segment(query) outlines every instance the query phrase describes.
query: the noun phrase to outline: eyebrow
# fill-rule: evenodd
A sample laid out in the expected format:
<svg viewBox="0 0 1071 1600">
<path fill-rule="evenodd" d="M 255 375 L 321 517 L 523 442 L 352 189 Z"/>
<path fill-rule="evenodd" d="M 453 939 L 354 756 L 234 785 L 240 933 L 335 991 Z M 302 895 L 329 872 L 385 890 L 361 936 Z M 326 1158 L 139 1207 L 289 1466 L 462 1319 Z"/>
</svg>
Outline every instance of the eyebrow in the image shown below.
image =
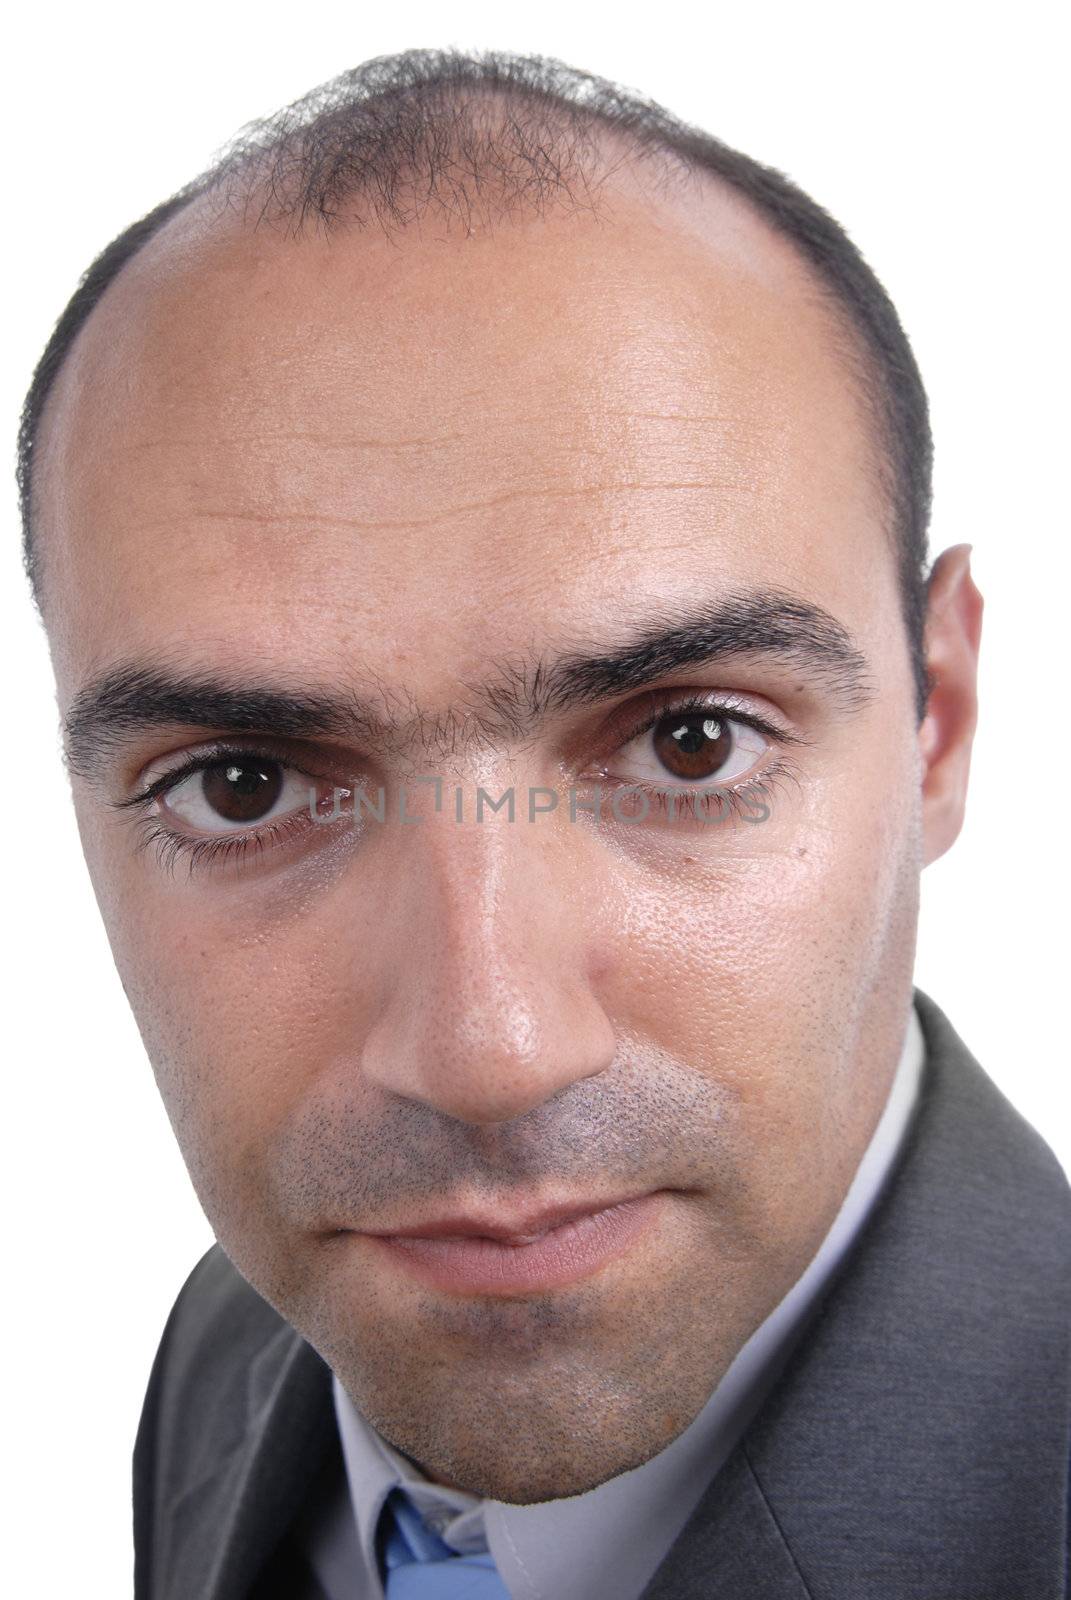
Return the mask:
<svg viewBox="0 0 1071 1600">
<path fill-rule="evenodd" d="M 861 709 L 875 692 L 866 658 L 845 627 L 820 606 L 780 589 L 748 589 L 683 609 L 663 603 L 619 643 L 560 653 L 555 659 L 524 657 L 495 662 L 484 683 L 466 686 L 472 698 L 464 709 L 431 716 L 414 707 L 402 720 L 379 685 L 373 694 L 272 684 L 255 671 L 238 678 L 138 659 L 118 664 L 79 690 L 62 725 L 68 769 L 86 779 L 98 777 L 110 758 L 148 728 L 182 727 L 299 739 L 332 736 L 378 744 L 435 730 L 440 741 L 449 727 L 456 749 L 458 728 L 467 727 L 470 737 L 522 739 L 531 735 L 547 716 L 647 687 L 671 673 L 740 656 L 768 658 L 787 665 L 826 691 L 837 708 L 849 714 Z"/>
</svg>

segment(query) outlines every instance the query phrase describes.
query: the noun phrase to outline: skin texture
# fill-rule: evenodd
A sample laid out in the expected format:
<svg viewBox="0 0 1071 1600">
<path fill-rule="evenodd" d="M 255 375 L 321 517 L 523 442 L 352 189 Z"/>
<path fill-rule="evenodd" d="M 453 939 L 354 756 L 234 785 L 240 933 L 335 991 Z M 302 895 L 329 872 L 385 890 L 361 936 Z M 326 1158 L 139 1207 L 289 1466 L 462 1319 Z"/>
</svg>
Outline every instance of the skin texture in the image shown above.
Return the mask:
<svg viewBox="0 0 1071 1600">
<path fill-rule="evenodd" d="M 800 665 L 752 653 L 652 680 L 649 691 L 731 695 L 800 742 L 761 744 L 752 771 L 786 757 L 762 825 L 550 817 L 460 823 L 417 793 L 418 825 L 315 826 L 236 862 L 168 865 L 119 803 L 209 739 L 200 727 L 143 729 L 72 787 L 86 856 L 119 969 L 195 1187 L 216 1235 L 241 1272 L 322 1353 L 371 1422 L 436 1480 L 516 1503 L 579 1493 L 652 1457 L 692 1422 L 737 1351 L 805 1268 L 835 1216 L 885 1102 L 909 1013 L 920 869 L 952 844 L 962 820 L 973 726 L 981 604 L 962 545 L 935 564 L 927 647 L 937 686 L 920 730 L 867 421 L 829 315 L 790 248 L 717 188 L 657 194 L 620 175 L 601 215 L 522 217 L 469 233 L 436 222 L 389 241 L 373 229 L 296 241 L 194 211 L 169 226 L 120 277 L 85 329 L 54 393 L 38 463 L 38 528 L 47 560 L 45 607 L 63 715 L 89 680 L 132 659 L 292 687 L 369 695 L 396 719 L 390 738 L 337 734 L 294 746 L 299 782 L 342 786 L 358 774 L 394 793 L 419 773 L 489 793 L 645 776 L 652 745 L 629 737 L 653 692 L 549 715 L 522 739 L 473 716 L 474 693 L 508 661 L 611 646 L 649 620 L 753 586 L 775 586 L 829 610 L 867 659 L 869 695 L 851 709 Z M 578 1283 L 541 1293 L 458 1295 L 422 1286 L 359 1233 L 462 1210 L 500 1211 L 666 1190 L 656 1221 L 634 1247 Z"/>
</svg>

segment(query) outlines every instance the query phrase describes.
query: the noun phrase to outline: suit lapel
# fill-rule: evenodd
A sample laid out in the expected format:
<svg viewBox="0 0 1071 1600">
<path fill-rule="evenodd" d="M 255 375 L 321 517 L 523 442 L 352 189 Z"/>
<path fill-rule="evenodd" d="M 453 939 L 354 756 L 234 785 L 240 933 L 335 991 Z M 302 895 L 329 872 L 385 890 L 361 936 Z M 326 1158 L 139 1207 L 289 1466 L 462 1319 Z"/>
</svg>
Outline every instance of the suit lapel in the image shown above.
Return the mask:
<svg viewBox="0 0 1071 1600">
<path fill-rule="evenodd" d="M 920 1098 L 898 1161 L 858 1242 L 812 1315 L 775 1386 L 645 1592 L 643 1600 L 725 1600 L 745 1593 L 752 1600 L 875 1600 L 918 1595 L 994 1600 L 1062 1595 L 1068 1451 L 1071 1300 L 1068 1253 L 1071 1192 L 1054 1155 L 991 1082 L 931 999 L 915 991 L 928 1051 Z"/>
<path fill-rule="evenodd" d="M 738 1447 L 726 1462 L 645 1590 L 641 1600 L 810 1600 L 810 1593 L 744 1452 Z"/>
<path fill-rule="evenodd" d="M 314 1490 L 340 1462 L 337 1430 L 331 1398 L 330 1370 L 316 1353 L 293 1329 L 283 1324 L 260 1351 L 249 1368 L 246 1432 L 241 1442 L 208 1478 L 184 1492 L 172 1506 L 168 1519 L 169 1542 L 168 1583 L 161 1600 L 244 1600 Z"/>
</svg>

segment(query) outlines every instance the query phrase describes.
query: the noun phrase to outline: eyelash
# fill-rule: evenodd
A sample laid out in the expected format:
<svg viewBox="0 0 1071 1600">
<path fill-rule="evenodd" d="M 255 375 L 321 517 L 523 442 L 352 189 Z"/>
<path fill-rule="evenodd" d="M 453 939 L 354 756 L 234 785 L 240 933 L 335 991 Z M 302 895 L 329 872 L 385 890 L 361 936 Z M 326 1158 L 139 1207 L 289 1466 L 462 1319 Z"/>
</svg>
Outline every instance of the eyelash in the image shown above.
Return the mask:
<svg viewBox="0 0 1071 1600">
<path fill-rule="evenodd" d="M 258 760 L 278 764 L 309 777 L 311 783 L 324 783 L 323 778 L 293 767 L 292 752 L 271 747 L 270 742 L 256 747 L 238 746 L 222 743 L 188 757 L 133 796 L 116 804 L 116 809 L 144 813 L 138 818 L 139 850 L 154 848 L 158 863 L 171 873 L 180 857 L 186 860 L 190 877 L 198 869 L 244 862 L 250 850 L 259 854 L 272 845 L 281 844 L 312 821 L 304 808 L 251 831 L 196 839 L 165 826 L 156 814 L 148 813 L 148 807 L 192 775 L 231 760 Z"/>
<path fill-rule="evenodd" d="M 176 863 L 181 857 L 187 861 L 190 877 L 198 869 L 245 861 L 250 849 L 259 855 L 267 845 L 285 842 L 275 835 L 289 836 L 296 831 L 293 816 L 273 825 L 268 825 L 255 832 L 201 839 L 192 839 L 165 827 L 152 817 L 143 819 L 141 848 L 155 847 L 157 861 L 169 872 L 173 872 Z"/>
<path fill-rule="evenodd" d="M 198 870 L 244 862 L 250 850 L 259 855 L 312 824 L 304 809 L 254 830 L 203 839 L 194 839 L 162 824 L 156 814 L 147 814 L 147 808 L 190 776 L 229 760 L 262 760 L 294 769 L 287 753 L 266 744 L 255 748 L 221 744 L 189 757 L 131 797 L 115 803 L 115 809 L 139 812 L 140 849 L 155 848 L 158 863 L 171 873 L 180 858 L 186 860 L 190 877 Z M 738 784 L 699 791 L 684 785 L 658 787 L 608 776 L 600 781 L 646 795 L 651 815 L 667 815 L 673 793 L 677 819 L 701 809 L 705 814 L 724 803 L 733 822 L 744 816 L 756 794 L 763 795 L 782 778 L 798 778 L 794 764 L 782 753 L 760 774 Z M 751 727 L 776 744 L 808 742 L 728 702 L 697 694 L 660 703 L 623 736 L 617 735 L 619 747 L 639 738 L 667 717 L 716 712 Z"/>
</svg>

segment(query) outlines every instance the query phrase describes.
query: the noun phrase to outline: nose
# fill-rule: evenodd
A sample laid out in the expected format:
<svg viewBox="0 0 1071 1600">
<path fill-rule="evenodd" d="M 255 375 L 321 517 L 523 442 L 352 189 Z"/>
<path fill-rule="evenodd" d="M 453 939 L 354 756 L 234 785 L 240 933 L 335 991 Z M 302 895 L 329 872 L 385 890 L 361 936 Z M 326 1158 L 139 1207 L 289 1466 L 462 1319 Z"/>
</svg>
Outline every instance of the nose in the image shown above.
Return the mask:
<svg viewBox="0 0 1071 1600">
<path fill-rule="evenodd" d="M 363 1076 L 383 1089 L 422 1102 L 451 1117 L 475 1124 L 504 1122 L 523 1115 L 577 1081 L 604 1071 L 615 1057 L 615 1031 L 595 991 L 600 962 L 597 924 L 576 857 L 591 847 L 586 835 L 540 816 L 530 823 L 519 806 L 515 822 L 500 814 L 481 822 L 426 815 L 421 825 L 398 831 L 390 846 L 390 898 L 376 938 L 377 1005 L 361 1054 Z"/>
</svg>

